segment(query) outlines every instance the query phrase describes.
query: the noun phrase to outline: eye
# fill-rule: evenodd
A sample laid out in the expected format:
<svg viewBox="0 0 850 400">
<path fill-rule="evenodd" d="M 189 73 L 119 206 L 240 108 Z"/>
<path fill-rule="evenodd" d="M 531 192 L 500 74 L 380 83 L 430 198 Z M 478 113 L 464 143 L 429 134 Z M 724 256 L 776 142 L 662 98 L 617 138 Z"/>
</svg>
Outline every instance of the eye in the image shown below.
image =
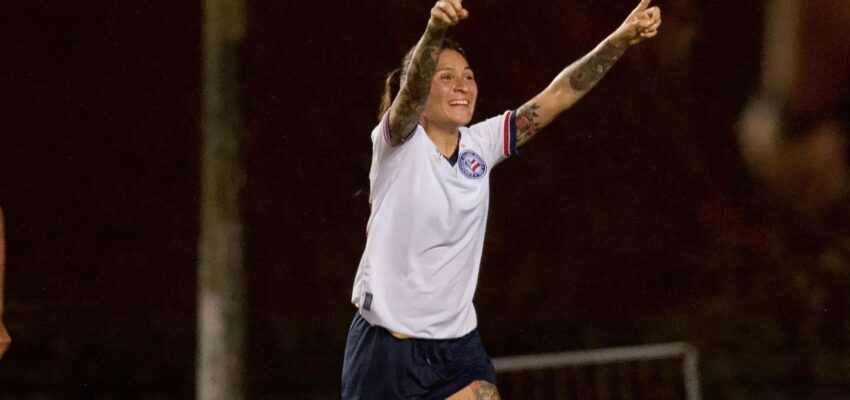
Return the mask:
<svg viewBox="0 0 850 400">
<path fill-rule="evenodd" d="M 446 80 L 450 80 L 452 79 L 451 75 L 445 74 L 440 76 L 440 79 L 446 81 Z"/>
</svg>

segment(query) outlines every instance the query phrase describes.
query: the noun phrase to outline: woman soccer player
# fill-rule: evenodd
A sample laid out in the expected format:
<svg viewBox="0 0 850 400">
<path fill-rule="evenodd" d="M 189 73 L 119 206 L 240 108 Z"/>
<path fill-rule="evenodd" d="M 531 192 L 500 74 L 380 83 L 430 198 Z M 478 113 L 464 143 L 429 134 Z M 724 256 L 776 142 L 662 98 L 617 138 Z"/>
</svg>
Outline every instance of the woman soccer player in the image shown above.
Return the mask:
<svg viewBox="0 0 850 400">
<path fill-rule="evenodd" d="M 623 23 L 591 52 L 562 71 L 547 88 L 522 106 L 468 127 L 474 112 L 478 91 L 474 75 L 460 46 L 445 38 L 447 30 L 470 16 L 459 0 L 440 0 L 433 6 L 425 33 L 397 70 L 387 77 L 379 125 L 372 131 L 373 155 L 370 176 L 371 214 L 367 225 L 368 239 L 354 282 L 352 301 L 358 309 L 348 335 L 342 377 L 342 399 L 498 399 L 494 369 L 482 345 L 472 300 L 476 287 L 488 213 L 490 171 L 559 115 L 586 94 L 606 73 L 630 46 L 656 35 L 660 22 L 660 10 L 644 0 L 631 12 Z"/>
</svg>

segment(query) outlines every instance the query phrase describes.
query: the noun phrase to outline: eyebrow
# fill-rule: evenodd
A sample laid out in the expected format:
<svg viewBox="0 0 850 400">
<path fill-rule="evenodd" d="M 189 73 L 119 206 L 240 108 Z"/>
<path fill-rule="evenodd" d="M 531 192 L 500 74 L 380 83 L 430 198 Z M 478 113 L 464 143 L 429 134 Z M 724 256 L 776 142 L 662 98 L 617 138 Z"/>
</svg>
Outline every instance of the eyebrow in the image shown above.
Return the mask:
<svg viewBox="0 0 850 400">
<path fill-rule="evenodd" d="M 445 70 L 453 71 L 456 69 L 449 67 L 438 67 L 435 71 L 435 72 L 439 72 Z M 463 71 L 468 70 L 472 71 L 472 68 L 469 66 L 467 66 L 463 68 Z"/>
</svg>

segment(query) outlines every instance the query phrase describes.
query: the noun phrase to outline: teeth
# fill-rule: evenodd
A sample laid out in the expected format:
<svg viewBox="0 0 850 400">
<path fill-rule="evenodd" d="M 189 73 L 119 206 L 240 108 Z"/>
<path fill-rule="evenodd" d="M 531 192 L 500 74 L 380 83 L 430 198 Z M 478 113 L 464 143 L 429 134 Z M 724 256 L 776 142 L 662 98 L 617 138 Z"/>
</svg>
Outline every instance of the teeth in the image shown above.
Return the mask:
<svg viewBox="0 0 850 400">
<path fill-rule="evenodd" d="M 450 105 L 468 105 L 470 101 L 466 100 L 454 100 L 449 102 Z"/>
</svg>

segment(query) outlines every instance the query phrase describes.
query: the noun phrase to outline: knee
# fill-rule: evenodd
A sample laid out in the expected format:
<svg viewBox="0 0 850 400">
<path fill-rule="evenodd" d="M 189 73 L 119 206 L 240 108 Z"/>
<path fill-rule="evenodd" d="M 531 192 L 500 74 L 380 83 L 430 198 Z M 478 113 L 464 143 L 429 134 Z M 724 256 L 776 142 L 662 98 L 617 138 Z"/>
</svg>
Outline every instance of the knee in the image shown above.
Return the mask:
<svg viewBox="0 0 850 400">
<path fill-rule="evenodd" d="M 474 395 L 474 400 L 500 400 L 500 396 L 498 391 L 495 385 L 487 381 L 480 380 L 472 383 L 470 386 Z"/>
</svg>

